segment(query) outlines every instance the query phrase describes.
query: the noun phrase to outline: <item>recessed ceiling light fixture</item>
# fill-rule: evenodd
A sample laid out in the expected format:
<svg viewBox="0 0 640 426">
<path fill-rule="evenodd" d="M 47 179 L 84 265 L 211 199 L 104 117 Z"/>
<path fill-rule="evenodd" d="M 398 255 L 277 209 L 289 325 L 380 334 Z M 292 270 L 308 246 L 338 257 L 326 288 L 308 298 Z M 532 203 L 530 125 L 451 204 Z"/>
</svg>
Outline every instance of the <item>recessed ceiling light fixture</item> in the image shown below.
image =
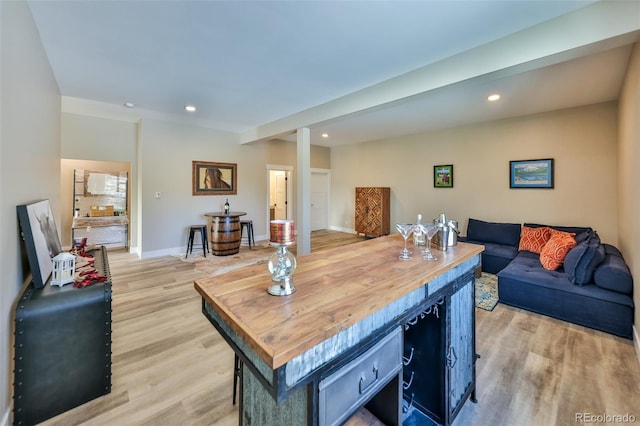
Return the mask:
<svg viewBox="0 0 640 426">
<path fill-rule="evenodd" d="M 487 99 L 488 101 L 493 102 L 497 101 L 502 97 L 498 94 L 492 94 L 487 97 Z"/>
<path fill-rule="evenodd" d="M 134 108 L 135 106 L 136 105 L 132 102 L 125 102 L 123 105 L 128 108 Z"/>
<path fill-rule="evenodd" d="M 322 135 L 320 135 L 324 138 L 328 138 L 329 137 L 328 133 L 322 133 Z"/>
<path fill-rule="evenodd" d="M 188 112 L 194 112 L 196 111 L 196 107 L 192 105 L 185 105 L 184 109 Z"/>
</svg>

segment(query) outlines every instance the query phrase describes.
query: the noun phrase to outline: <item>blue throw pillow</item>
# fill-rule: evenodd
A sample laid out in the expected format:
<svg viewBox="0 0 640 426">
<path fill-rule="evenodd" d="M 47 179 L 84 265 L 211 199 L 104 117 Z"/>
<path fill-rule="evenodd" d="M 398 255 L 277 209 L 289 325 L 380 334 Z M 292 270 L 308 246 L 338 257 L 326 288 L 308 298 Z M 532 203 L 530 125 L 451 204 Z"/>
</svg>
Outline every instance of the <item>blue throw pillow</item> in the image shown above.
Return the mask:
<svg viewBox="0 0 640 426">
<path fill-rule="evenodd" d="M 475 219 L 469 218 L 467 230 L 467 239 L 476 241 L 507 245 L 518 247 L 520 239 L 521 224 L 501 223 L 487 222 Z"/>
<path fill-rule="evenodd" d="M 583 285 L 591 282 L 595 268 L 605 259 L 605 247 L 601 244 L 597 233 L 591 231 L 589 236 L 567 253 L 564 262 L 564 269 L 567 274 L 570 281 L 575 284 L 579 285 Z"/>
<path fill-rule="evenodd" d="M 633 287 L 633 281 L 632 276 L 628 267 L 622 258 L 616 255 L 607 254 L 604 260 L 596 269 L 594 273 L 594 281 L 597 286 L 601 288 L 614 291 L 625 294 L 631 294 Z"/>
<path fill-rule="evenodd" d="M 623 256 L 621 252 L 615 246 L 605 243 L 603 245 L 605 250 L 605 254 L 608 255 L 614 255 L 618 257 L 623 258 Z"/>
</svg>

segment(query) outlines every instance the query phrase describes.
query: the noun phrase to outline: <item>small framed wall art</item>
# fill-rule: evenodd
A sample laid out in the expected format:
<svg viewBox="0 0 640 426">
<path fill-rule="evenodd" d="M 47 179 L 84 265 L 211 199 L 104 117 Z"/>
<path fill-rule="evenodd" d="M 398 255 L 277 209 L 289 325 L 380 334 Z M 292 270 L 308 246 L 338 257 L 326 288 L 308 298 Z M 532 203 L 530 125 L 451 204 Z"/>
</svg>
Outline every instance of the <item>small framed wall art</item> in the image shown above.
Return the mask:
<svg viewBox="0 0 640 426">
<path fill-rule="evenodd" d="M 193 195 L 237 195 L 237 163 L 231 163 L 207 162 L 197 161 L 192 161 L 192 187 Z"/>
<path fill-rule="evenodd" d="M 510 161 L 510 188 L 544 188 L 549 189 L 554 188 L 554 159 L 540 159 L 536 160 L 526 160 Z"/>
<path fill-rule="evenodd" d="M 434 187 L 439 188 L 453 188 L 453 165 L 435 165 L 434 168 Z"/>
</svg>

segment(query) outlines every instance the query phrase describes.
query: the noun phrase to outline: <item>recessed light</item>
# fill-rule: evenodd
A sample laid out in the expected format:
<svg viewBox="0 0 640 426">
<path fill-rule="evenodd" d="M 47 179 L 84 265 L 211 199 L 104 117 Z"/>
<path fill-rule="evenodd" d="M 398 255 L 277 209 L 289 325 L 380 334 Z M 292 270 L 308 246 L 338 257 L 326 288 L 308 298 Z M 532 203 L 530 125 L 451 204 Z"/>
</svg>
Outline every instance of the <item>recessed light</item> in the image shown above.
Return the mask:
<svg viewBox="0 0 640 426">
<path fill-rule="evenodd" d="M 135 106 L 136 105 L 132 102 L 125 102 L 123 105 L 128 108 L 134 108 Z"/>
<path fill-rule="evenodd" d="M 183 108 L 188 112 L 194 112 L 196 111 L 196 107 L 192 105 L 187 105 Z"/>
<path fill-rule="evenodd" d="M 322 133 L 322 135 L 320 135 L 324 138 L 328 138 L 329 137 L 328 133 Z"/>
<path fill-rule="evenodd" d="M 498 94 L 492 94 L 487 97 L 487 99 L 488 101 L 493 102 L 497 101 L 502 97 Z"/>
</svg>

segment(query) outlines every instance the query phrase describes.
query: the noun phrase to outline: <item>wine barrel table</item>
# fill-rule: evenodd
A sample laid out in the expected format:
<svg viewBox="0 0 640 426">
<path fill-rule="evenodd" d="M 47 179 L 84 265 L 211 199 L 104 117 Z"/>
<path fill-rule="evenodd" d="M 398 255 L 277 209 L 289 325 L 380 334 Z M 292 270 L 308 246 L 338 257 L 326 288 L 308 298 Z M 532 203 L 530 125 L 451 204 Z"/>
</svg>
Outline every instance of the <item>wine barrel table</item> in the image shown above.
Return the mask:
<svg viewBox="0 0 640 426">
<path fill-rule="evenodd" d="M 246 212 L 231 212 L 227 213 L 221 212 L 210 212 L 205 214 L 210 220 L 210 228 L 211 236 L 210 241 L 212 254 L 218 256 L 225 256 L 239 253 L 241 238 L 241 227 L 239 217 L 246 215 Z"/>
</svg>

